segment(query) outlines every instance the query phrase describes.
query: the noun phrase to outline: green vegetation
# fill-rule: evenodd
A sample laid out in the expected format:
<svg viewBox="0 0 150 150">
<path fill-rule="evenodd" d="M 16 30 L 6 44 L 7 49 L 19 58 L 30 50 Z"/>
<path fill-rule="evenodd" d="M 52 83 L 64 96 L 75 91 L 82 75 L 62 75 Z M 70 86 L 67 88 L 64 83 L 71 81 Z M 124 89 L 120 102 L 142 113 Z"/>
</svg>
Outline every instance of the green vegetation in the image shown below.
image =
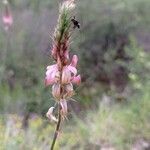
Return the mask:
<svg viewBox="0 0 150 150">
<path fill-rule="evenodd" d="M 131 149 L 134 145 L 139 139 L 143 139 L 149 142 L 150 136 L 150 132 L 149 134 L 150 128 L 149 124 L 150 122 L 150 116 L 149 112 L 150 108 L 150 103 L 149 99 L 150 95 L 149 90 L 150 90 L 149 83 L 147 83 L 140 93 L 135 93 L 135 95 L 130 98 L 130 102 L 123 104 L 114 105 L 109 108 L 106 106 L 101 104 L 98 110 L 91 110 L 86 113 L 84 120 L 77 118 L 68 125 L 66 127 L 67 121 L 64 125 L 64 131 L 61 131 L 59 139 L 59 144 L 57 144 L 56 149 L 84 149 L 88 146 L 89 149 L 99 147 L 107 144 L 115 148 L 120 150 Z M 29 127 L 26 131 L 21 128 L 21 117 L 14 115 L 8 115 L 6 125 L 1 117 L 0 124 L 1 131 L 0 135 L 1 149 L 13 150 L 22 148 L 25 149 L 35 149 L 39 150 L 44 149 L 48 149 L 51 142 L 54 125 L 50 125 L 48 121 L 42 119 L 35 115 L 32 116 L 29 121 Z"/>
</svg>

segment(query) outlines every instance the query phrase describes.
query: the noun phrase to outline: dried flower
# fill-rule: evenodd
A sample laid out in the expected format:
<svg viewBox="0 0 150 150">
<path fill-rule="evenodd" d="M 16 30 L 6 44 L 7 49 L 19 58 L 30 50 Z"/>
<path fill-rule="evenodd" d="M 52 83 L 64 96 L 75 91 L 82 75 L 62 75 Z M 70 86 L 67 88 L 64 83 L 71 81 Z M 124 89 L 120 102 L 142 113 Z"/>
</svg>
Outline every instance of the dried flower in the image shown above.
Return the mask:
<svg viewBox="0 0 150 150">
<path fill-rule="evenodd" d="M 61 97 L 61 88 L 59 83 L 55 83 L 52 87 L 52 94 L 55 99 L 59 100 Z"/>
<path fill-rule="evenodd" d="M 71 73 L 69 69 L 67 69 L 69 68 L 65 66 L 63 69 L 62 74 L 62 84 L 68 84 L 70 82 L 71 78 Z"/>
<path fill-rule="evenodd" d="M 47 113 L 46 112 L 47 119 L 48 117 L 51 121 L 58 122 L 58 118 L 57 120 L 56 118 L 53 114 L 54 107 L 50 107 Z"/>
<path fill-rule="evenodd" d="M 71 98 L 74 94 L 74 92 L 73 85 L 70 83 L 65 86 L 65 91 L 64 98 L 66 99 Z"/>
</svg>

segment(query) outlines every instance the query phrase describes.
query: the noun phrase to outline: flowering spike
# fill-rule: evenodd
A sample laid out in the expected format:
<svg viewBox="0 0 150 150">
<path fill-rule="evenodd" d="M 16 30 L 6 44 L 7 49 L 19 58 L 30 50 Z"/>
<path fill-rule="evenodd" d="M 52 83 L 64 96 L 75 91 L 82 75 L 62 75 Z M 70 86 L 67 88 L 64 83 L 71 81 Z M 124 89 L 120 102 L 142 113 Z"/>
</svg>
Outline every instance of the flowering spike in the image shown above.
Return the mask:
<svg viewBox="0 0 150 150">
<path fill-rule="evenodd" d="M 48 85 L 52 85 L 52 94 L 54 98 L 55 98 L 58 105 L 58 120 L 57 127 L 55 133 L 54 139 L 53 140 L 51 149 L 53 149 L 59 130 L 61 120 L 62 120 L 67 117 L 68 108 L 67 105 L 67 100 L 71 99 L 71 98 L 74 94 L 74 92 L 73 83 L 78 84 L 81 82 L 81 78 L 79 74 L 77 77 L 77 65 L 78 59 L 77 55 L 73 55 L 72 59 L 70 61 L 69 54 L 70 40 L 72 33 L 73 29 L 71 25 L 71 18 L 73 18 L 72 14 L 72 10 L 76 7 L 75 6 L 74 0 L 65 0 L 60 7 L 58 22 L 58 23 L 55 29 L 53 37 L 53 46 L 51 52 L 51 54 L 55 62 L 55 64 L 47 67 L 46 75 L 45 79 L 45 83 L 48 87 Z M 52 114 L 53 110 L 52 108 L 48 110 L 47 116 L 52 119 L 55 120 L 54 116 Z"/>
<path fill-rule="evenodd" d="M 65 0 L 62 4 L 60 8 L 60 12 L 58 20 L 58 23 L 55 29 L 54 35 L 53 39 L 54 39 L 53 43 L 53 47 L 51 51 L 51 54 L 56 62 L 56 64 L 48 66 L 47 68 L 45 80 L 45 86 L 52 85 L 52 94 L 54 98 L 58 101 L 61 106 L 63 113 L 67 114 L 67 103 L 65 99 L 71 98 L 74 94 L 74 91 L 72 83 L 77 85 L 81 83 L 81 79 L 80 75 L 76 76 L 77 74 L 77 68 L 76 70 L 78 59 L 77 55 L 73 55 L 73 56 L 70 62 L 69 57 L 69 53 L 70 39 L 72 30 L 71 23 L 71 18 L 74 16 L 71 16 L 71 12 L 75 7 L 75 5 L 74 0 Z"/>
</svg>

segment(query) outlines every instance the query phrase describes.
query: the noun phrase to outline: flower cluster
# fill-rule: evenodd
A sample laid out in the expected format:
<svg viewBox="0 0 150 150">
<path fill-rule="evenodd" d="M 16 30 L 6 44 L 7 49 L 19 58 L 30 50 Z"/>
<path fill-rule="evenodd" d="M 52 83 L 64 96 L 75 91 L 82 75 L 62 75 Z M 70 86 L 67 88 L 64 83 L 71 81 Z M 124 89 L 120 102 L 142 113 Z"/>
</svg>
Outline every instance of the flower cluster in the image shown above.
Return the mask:
<svg viewBox="0 0 150 150">
<path fill-rule="evenodd" d="M 11 14 L 9 6 L 8 7 L 9 4 L 7 0 L 4 0 L 3 2 L 5 7 L 2 19 L 4 24 L 5 30 L 7 31 L 13 23 L 13 21 L 12 14 Z"/>
<path fill-rule="evenodd" d="M 56 63 L 47 67 L 46 75 L 45 80 L 45 85 L 47 86 L 52 85 L 52 94 L 56 101 L 60 107 L 61 111 L 61 117 L 65 117 L 67 114 L 67 100 L 71 100 L 70 99 L 74 94 L 73 84 L 80 84 L 81 80 L 81 79 L 80 75 L 77 75 L 77 65 L 78 59 L 77 55 L 73 55 L 72 59 L 70 61 L 69 53 L 69 49 L 71 34 L 71 27 L 72 29 L 71 22 L 71 17 L 70 15 L 75 6 L 74 1 L 72 0 L 67 0 L 61 5 L 60 9 L 60 13 L 57 26 L 54 33 L 54 39 L 53 47 L 51 51 L 52 56 L 56 62 Z M 57 121 L 57 119 L 52 115 L 54 107 L 51 107 L 47 113 L 47 117 L 51 120 Z"/>
</svg>

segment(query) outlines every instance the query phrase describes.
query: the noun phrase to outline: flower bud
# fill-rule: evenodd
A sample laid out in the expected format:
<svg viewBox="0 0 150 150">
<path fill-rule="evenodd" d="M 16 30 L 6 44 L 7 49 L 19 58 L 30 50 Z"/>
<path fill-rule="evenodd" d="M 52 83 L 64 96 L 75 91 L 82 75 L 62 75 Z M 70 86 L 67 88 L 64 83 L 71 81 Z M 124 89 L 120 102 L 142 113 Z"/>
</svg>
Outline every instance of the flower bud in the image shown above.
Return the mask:
<svg viewBox="0 0 150 150">
<path fill-rule="evenodd" d="M 55 60 L 57 57 L 57 47 L 54 45 L 51 51 L 51 54 Z"/>
<path fill-rule="evenodd" d="M 77 55 L 73 55 L 71 62 L 71 66 L 76 67 L 77 65 L 78 59 Z"/>
<path fill-rule="evenodd" d="M 67 67 L 64 67 L 62 73 L 62 84 L 66 84 L 70 83 L 71 77 L 71 73 Z"/>
<path fill-rule="evenodd" d="M 59 99 L 61 98 L 61 89 L 60 84 L 57 83 L 53 85 L 52 88 L 52 94 L 54 98 Z"/>
<path fill-rule="evenodd" d="M 74 0 L 66 0 L 62 5 L 61 11 L 62 9 L 62 11 L 66 9 L 69 10 L 71 10 L 75 8 L 75 5 Z"/>
<path fill-rule="evenodd" d="M 69 51 L 67 49 L 64 53 L 64 63 L 67 64 L 68 64 L 69 60 Z"/>
</svg>

